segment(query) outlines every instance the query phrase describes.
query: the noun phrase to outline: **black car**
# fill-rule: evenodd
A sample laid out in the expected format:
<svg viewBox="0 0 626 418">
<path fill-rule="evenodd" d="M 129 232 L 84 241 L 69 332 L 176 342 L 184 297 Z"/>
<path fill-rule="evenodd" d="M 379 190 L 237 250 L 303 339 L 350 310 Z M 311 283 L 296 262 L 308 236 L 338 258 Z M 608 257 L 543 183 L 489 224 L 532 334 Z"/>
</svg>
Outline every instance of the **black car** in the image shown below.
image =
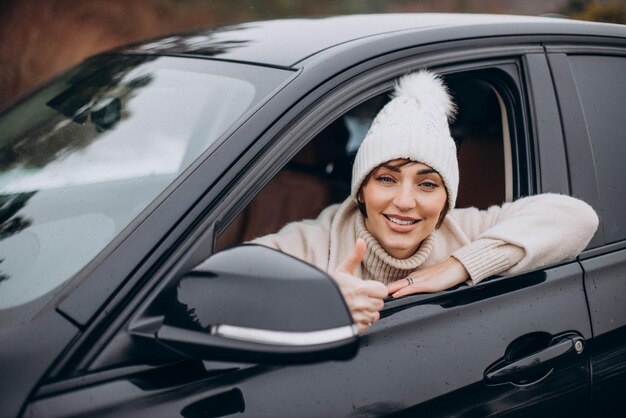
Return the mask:
<svg viewBox="0 0 626 418">
<path fill-rule="evenodd" d="M 626 143 L 623 118 L 626 101 L 626 26 L 543 18 L 476 15 L 394 14 L 258 22 L 157 39 L 91 58 L 5 110 L 0 117 L 0 417 L 94 417 L 349 416 L 616 416 L 626 415 Z M 601 217 L 600 228 L 579 258 L 514 278 L 493 277 L 473 287 L 463 286 L 433 294 L 420 294 L 386 302 L 379 322 L 358 336 L 335 283 L 325 273 L 287 255 L 259 246 L 238 244 L 276 230 L 289 221 L 315 217 L 321 208 L 348 196 L 351 160 L 373 116 L 384 104 L 397 76 L 425 67 L 443 75 L 460 109 L 452 130 L 458 148 L 461 176 L 458 205 L 483 207 L 546 191 L 573 195 L 591 204 Z"/>
</svg>

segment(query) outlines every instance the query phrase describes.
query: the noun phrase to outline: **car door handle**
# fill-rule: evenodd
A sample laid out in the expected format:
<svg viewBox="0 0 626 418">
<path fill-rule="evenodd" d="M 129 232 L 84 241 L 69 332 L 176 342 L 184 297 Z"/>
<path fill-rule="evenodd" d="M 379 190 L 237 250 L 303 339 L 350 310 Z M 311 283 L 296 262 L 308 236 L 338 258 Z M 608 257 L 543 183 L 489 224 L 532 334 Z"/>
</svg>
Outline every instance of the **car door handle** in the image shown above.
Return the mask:
<svg viewBox="0 0 626 418">
<path fill-rule="evenodd" d="M 535 374 L 542 369 L 547 370 L 539 379 L 535 379 L 536 381 L 541 380 L 549 374 L 552 370 L 551 366 L 559 359 L 574 352 L 580 354 L 584 348 L 584 339 L 578 335 L 572 333 L 554 339 L 548 347 L 513 361 L 509 361 L 505 359 L 500 360 L 486 370 L 484 375 L 485 381 L 489 384 L 496 384 L 510 382 L 517 380 L 523 380 L 530 375 Z"/>
</svg>

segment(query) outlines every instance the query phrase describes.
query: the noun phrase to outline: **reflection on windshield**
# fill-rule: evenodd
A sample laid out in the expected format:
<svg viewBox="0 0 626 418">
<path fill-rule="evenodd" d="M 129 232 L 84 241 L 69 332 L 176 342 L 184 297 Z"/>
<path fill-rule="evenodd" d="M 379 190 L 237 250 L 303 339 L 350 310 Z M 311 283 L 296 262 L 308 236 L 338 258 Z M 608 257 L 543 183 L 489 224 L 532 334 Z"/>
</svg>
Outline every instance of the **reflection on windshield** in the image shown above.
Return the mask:
<svg viewBox="0 0 626 418">
<path fill-rule="evenodd" d="M 35 192 L 30 193 L 21 193 L 9 196 L 0 195 L 0 240 L 2 240 L 21 231 L 31 225 L 32 221 L 17 214 L 25 205 L 29 199 L 33 196 Z M 0 284 L 4 281 L 9 279 L 11 277 L 2 271 L 2 263 L 6 260 L 0 256 Z"/>
<path fill-rule="evenodd" d="M 0 196 L 0 240 L 8 237 L 31 225 L 32 221 L 17 215 L 17 214 L 25 205 L 29 199 L 33 196 L 35 192 L 29 193 L 20 193 L 13 195 L 4 195 Z"/>
<path fill-rule="evenodd" d="M 46 295 L 66 282 L 92 259 L 192 162 L 241 116 L 254 100 L 256 90 L 253 83 L 227 75 L 212 74 L 197 70 L 180 69 L 175 59 L 125 56 L 115 60 L 91 61 L 37 93 L 0 117 L 0 326 L 22 319 L 12 309 Z M 222 66 L 194 61 L 194 66 Z"/>
<path fill-rule="evenodd" d="M 135 47 L 131 47 L 128 49 L 139 52 L 155 52 L 164 51 L 169 53 L 182 52 L 206 56 L 217 56 L 228 53 L 234 49 L 249 45 L 250 41 L 246 31 L 257 27 L 252 24 L 245 24 L 225 27 L 210 31 L 203 30 L 193 33 L 169 36 L 149 42 L 143 42 Z M 234 39 L 239 36 L 241 39 Z"/>
<path fill-rule="evenodd" d="M 152 75 L 132 73 L 135 68 L 146 61 L 145 57 L 124 57 L 113 64 L 103 67 L 95 62 L 87 63 L 67 80 L 65 88 L 45 103 L 48 109 L 43 109 L 36 115 L 34 124 L 17 120 L 17 126 L 12 126 L 0 144 L 0 168 L 3 172 L 20 166 L 24 168 L 40 168 L 77 150 L 85 148 L 89 143 L 96 139 L 103 130 L 114 128 L 121 118 L 130 116 L 122 112 L 121 103 L 131 98 L 135 90 L 147 86 L 152 80 Z M 68 135 L 67 131 L 69 124 L 76 124 L 84 128 L 94 128 L 81 130 L 80 135 Z M 27 133 L 24 128 L 30 128 Z"/>
</svg>

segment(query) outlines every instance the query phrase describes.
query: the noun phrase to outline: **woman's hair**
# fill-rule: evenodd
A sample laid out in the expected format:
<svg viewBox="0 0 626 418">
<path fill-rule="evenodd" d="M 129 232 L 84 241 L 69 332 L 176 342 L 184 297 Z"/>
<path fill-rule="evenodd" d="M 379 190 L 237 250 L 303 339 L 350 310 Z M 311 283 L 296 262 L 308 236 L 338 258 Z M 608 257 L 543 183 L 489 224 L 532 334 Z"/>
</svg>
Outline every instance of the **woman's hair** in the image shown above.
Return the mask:
<svg viewBox="0 0 626 418">
<path fill-rule="evenodd" d="M 415 162 L 409 159 L 398 159 L 393 162 L 386 162 L 376 167 L 368 173 L 361 184 L 357 193 L 357 205 L 359 210 L 365 219 L 367 217 L 367 213 L 365 204 L 362 199 L 362 192 L 363 188 L 369 181 L 376 170 L 381 167 L 386 167 L 396 169 Z M 449 201 L 447 198 L 437 223 L 436 228 L 440 227 L 444 220 L 449 208 Z M 446 188 L 446 195 L 448 193 Z M 445 190 L 445 183 L 444 188 Z"/>
</svg>

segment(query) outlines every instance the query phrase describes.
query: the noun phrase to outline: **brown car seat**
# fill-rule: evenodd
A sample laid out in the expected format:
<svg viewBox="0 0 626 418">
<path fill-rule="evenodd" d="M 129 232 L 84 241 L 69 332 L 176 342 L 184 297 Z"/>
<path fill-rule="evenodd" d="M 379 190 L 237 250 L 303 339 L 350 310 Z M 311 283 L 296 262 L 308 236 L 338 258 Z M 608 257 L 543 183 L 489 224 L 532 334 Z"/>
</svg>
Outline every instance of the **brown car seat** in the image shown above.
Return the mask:
<svg viewBox="0 0 626 418">
<path fill-rule="evenodd" d="M 331 124 L 306 145 L 259 193 L 226 229 L 216 242 L 216 251 L 268 234 L 276 232 L 287 223 L 316 217 L 326 206 L 344 199 L 349 193 L 349 178 L 344 180 L 347 172 L 349 177 L 350 167 L 346 167 L 345 150 L 348 134 L 343 121 L 339 119 Z"/>
</svg>

